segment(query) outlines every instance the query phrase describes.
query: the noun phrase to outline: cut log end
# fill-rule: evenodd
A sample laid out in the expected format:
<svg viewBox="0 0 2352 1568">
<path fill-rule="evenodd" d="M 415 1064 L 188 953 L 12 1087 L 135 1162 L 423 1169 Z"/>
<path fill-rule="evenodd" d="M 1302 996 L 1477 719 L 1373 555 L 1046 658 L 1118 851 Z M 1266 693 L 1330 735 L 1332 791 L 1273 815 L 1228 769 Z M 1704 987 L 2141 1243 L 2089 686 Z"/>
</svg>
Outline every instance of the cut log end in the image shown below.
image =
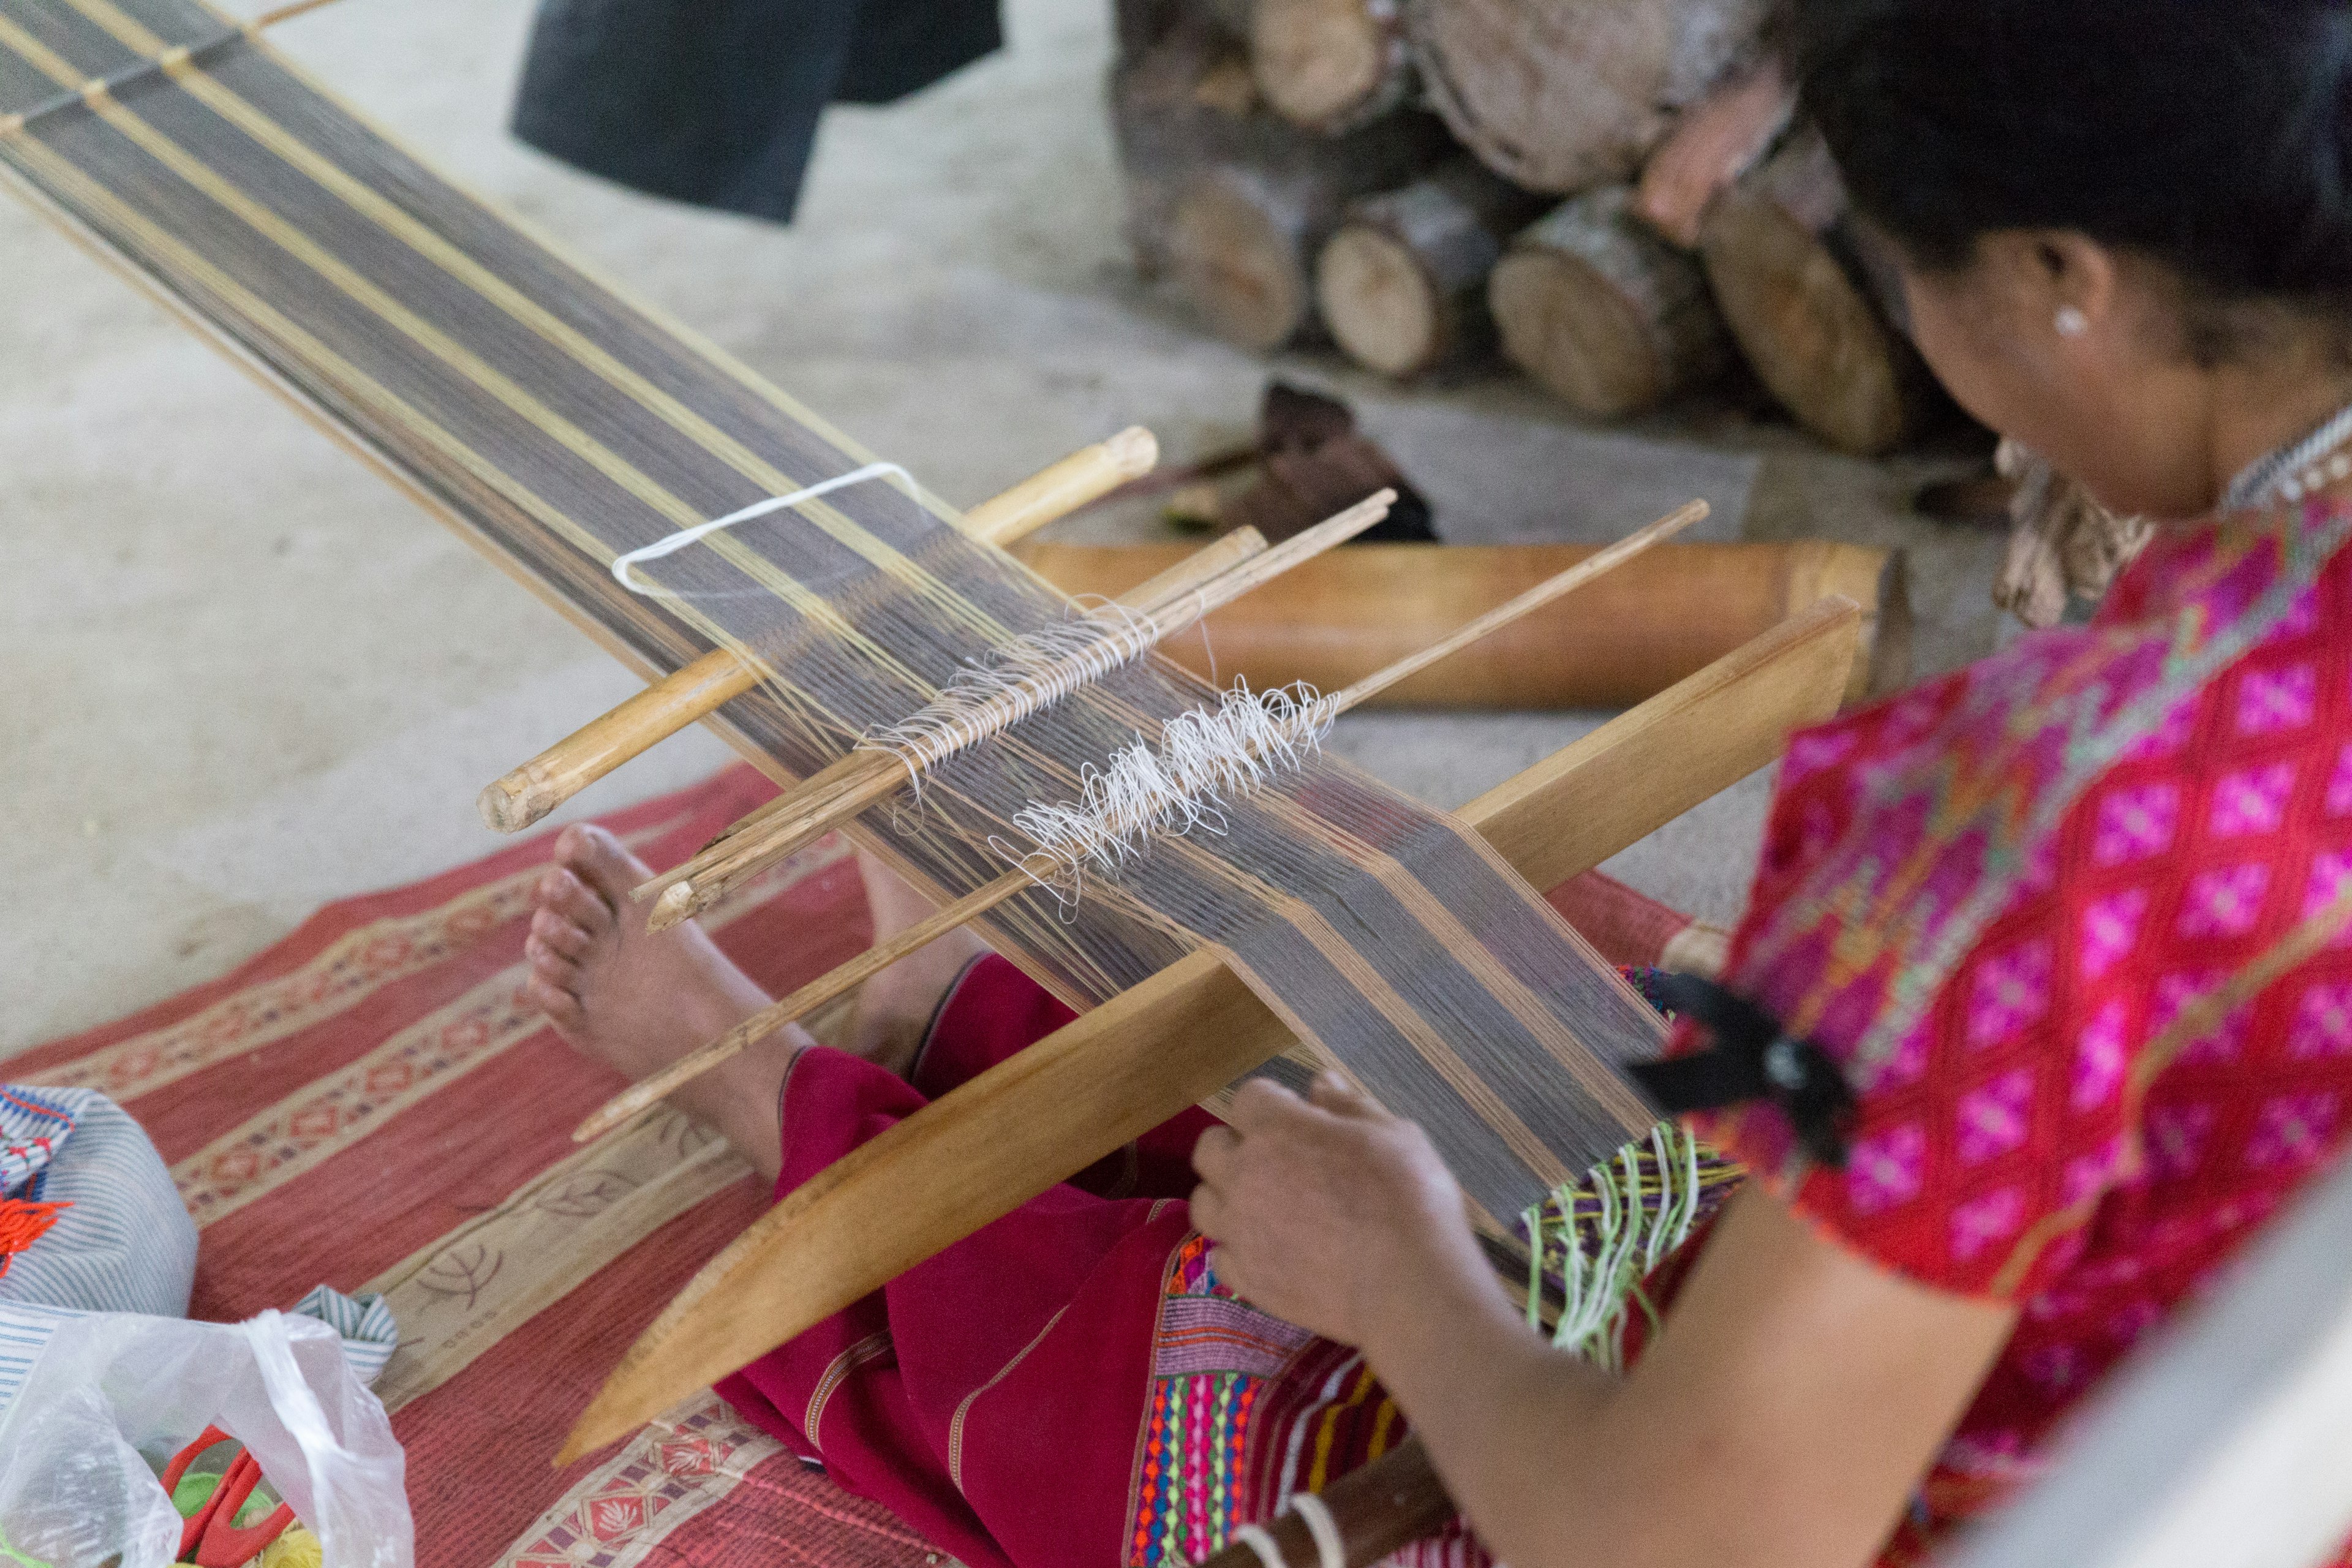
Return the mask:
<svg viewBox="0 0 2352 1568">
<path fill-rule="evenodd" d="M 1925 405 L 1912 350 L 1885 319 L 1862 281 L 1841 259 L 1811 220 L 1758 192 L 1743 189 L 1725 194 L 1709 214 L 1701 234 L 1701 254 L 1720 310 L 1760 381 L 1799 422 L 1832 446 L 1858 456 L 1878 456 L 1897 447 L 1914 430 Z"/>
<path fill-rule="evenodd" d="M 1254 10 L 1250 37 L 1251 65 L 1258 93 L 1276 114 L 1303 128 L 1327 133 L 1342 130 L 1391 107 L 1402 98 L 1405 55 L 1393 20 L 1363 0 L 1259 0 Z"/>
<path fill-rule="evenodd" d="M 1307 320 L 1311 302 L 1298 222 L 1286 209 L 1285 194 L 1244 178 L 1212 175 L 1192 181 L 1178 201 L 1171 226 L 1170 247 L 1179 286 L 1213 333 L 1241 347 L 1265 353 L 1280 347 L 1297 334 Z"/>
<path fill-rule="evenodd" d="M 1445 362 L 1471 357 L 1494 342 L 1486 299 L 1486 280 L 1508 237 L 1538 211 L 1541 203 L 1467 160 L 1457 157 L 1407 185 L 1352 203 L 1317 261 L 1317 305 L 1334 339 L 1355 361 L 1392 378 L 1413 376 Z"/>
<path fill-rule="evenodd" d="M 1543 386 L 1590 417 L 1620 418 L 1654 405 L 1668 393 L 1667 367 L 1632 305 L 1589 265 L 1571 257 L 1527 249 L 1507 256 L 1497 266 L 1491 283 L 1491 298 L 1506 355 Z"/>
<path fill-rule="evenodd" d="M 1721 329 L 1696 265 L 1633 220 L 1627 210 L 1629 192 L 1617 188 L 1590 194 L 1562 205 L 1520 235 L 1494 271 L 1488 294 L 1506 354 L 1544 386 L 1591 418 L 1619 418 L 1644 411 L 1720 368 L 1726 353 Z"/>
<path fill-rule="evenodd" d="M 1326 246 L 1318 261 L 1317 296 L 1332 335 L 1349 357 L 1383 374 L 1402 378 L 1423 371 L 1445 354 L 1449 334 L 1444 318 L 1448 304 L 1407 244 L 1368 225 L 1344 225 Z"/>
</svg>

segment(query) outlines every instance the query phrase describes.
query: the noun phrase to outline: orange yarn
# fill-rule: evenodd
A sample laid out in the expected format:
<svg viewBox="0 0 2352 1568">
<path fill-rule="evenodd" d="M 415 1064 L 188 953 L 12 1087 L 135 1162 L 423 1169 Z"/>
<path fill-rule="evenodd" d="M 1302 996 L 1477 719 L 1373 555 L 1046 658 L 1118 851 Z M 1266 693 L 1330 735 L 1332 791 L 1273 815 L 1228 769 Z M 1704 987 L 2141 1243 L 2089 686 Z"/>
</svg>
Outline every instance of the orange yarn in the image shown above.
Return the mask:
<svg viewBox="0 0 2352 1568">
<path fill-rule="evenodd" d="M 59 1213 L 72 1205 L 64 1202 L 37 1203 L 20 1199 L 0 1200 L 0 1276 L 4 1276 L 14 1254 L 26 1250 L 50 1228 Z"/>
</svg>

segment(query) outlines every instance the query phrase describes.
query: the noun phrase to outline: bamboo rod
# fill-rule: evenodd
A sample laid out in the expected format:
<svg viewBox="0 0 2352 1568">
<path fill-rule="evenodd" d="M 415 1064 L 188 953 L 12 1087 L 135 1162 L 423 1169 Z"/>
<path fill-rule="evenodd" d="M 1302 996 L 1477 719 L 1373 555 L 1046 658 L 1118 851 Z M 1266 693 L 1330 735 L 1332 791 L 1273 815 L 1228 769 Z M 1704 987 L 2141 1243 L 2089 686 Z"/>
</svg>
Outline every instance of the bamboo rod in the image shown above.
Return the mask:
<svg viewBox="0 0 2352 1568">
<path fill-rule="evenodd" d="M 292 0 L 289 4 L 281 5 L 258 16 L 246 25 L 246 31 L 256 34 L 284 22 L 334 3 L 334 0 Z"/>
<path fill-rule="evenodd" d="M 1341 710 L 1356 706 L 1517 620 L 1707 517 L 1710 509 L 1706 501 L 1696 500 L 1530 589 L 1420 652 L 1399 660 L 1343 689 L 1337 701 Z"/>
<path fill-rule="evenodd" d="M 687 1394 L 733 1372 L 1288 1048 L 1289 1031 L 1215 955 L 1194 952 L 881 1132 L 781 1200 L 688 1285 L 630 1350 L 564 1441 L 559 1465 L 621 1437 Z M 1536 887 L 1550 887 L 1594 865 L 1778 756 L 1790 731 L 1836 711 L 1858 641 L 1860 613 L 1849 600 L 1819 604 L 1462 808 L 1458 815 Z"/>
<path fill-rule="evenodd" d="M 734 887 L 906 786 L 908 765 L 895 754 L 877 749 L 852 753 L 866 759 L 859 771 L 831 789 L 793 791 L 794 805 L 763 826 L 730 838 L 721 851 L 698 857 L 667 877 L 650 879 L 632 890 L 632 900 L 656 899 L 648 927 L 665 930 L 708 909 Z M 1120 602 L 1148 622 L 1151 641 L 1161 641 L 1292 567 L 1359 534 L 1383 518 L 1395 499 L 1395 491 L 1387 489 L 1227 571 L 1184 584 L 1149 603 Z M 984 710 L 969 727 L 967 745 L 986 738 L 1017 720 L 1019 710 L 1008 702 L 991 713 Z"/>
<path fill-rule="evenodd" d="M 510 834 L 527 827 L 618 766 L 757 686 L 767 671 L 733 647 L 717 648 L 662 679 L 486 787 L 477 800 L 484 822 L 494 830 Z M 963 514 L 963 529 L 984 542 L 1004 548 L 1145 472 L 1157 462 L 1157 443 L 1150 431 L 1134 426 L 1104 441 L 1075 452 Z"/>
<path fill-rule="evenodd" d="M 736 1056 L 757 1041 L 853 989 L 898 959 L 971 922 L 1040 880 L 1024 867 L 1017 867 L 835 970 L 754 1014 L 730 1030 L 610 1100 L 573 1131 L 573 1142 L 584 1144 L 646 1110 L 687 1083 Z M 1708 512 L 1705 501 L 1694 501 L 1477 618 L 1445 638 L 1340 692 L 1328 711 L 1335 717 L 1394 683 L 1475 643 L 1698 521 Z"/>
</svg>

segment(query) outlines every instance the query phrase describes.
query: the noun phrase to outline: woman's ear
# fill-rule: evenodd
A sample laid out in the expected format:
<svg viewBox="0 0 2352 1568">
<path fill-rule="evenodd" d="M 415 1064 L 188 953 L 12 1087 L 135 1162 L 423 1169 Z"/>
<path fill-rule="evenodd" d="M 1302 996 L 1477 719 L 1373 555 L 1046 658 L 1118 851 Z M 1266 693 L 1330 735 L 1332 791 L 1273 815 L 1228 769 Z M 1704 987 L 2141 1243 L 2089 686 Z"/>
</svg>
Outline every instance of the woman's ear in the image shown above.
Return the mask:
<svg viewBox="0 0 2352 1568">
<path fill-rule="evenodd" d="M 2106 247 L 2075 230 L 2036 231 L 2029 237 L 2034 262 L 2048 301 L 2048 315 L 2053 330 L 2064 338 L 2087 338 L 2113 323 L 2118 293 L 2116 259 Z"/>
<path fill-rule="evenodd" d="M 2074 230 L 2005 230 L 1982 236 L 1977 245 L 1973 271 L 1983 286 L 1979 302 L 1996 308 L 2002 331 L 2017 335 L 2011 341 L 2029 353 L 2058 346 L 2058 340 L 2072 342 L 2095 338 L 2113 324 L 2118 305 L 2118 274 L 2115 254 L 2090 237 Z"/>
</svg>

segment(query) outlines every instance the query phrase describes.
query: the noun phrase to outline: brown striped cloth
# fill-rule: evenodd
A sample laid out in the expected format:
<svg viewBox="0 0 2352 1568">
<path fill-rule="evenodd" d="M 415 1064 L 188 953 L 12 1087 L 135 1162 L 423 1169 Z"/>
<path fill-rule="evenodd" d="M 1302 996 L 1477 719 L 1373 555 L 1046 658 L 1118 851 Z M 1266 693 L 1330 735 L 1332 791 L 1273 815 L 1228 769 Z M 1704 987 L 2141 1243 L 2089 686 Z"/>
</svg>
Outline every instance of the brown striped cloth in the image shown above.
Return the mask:
<svg viewBox="0 0 2352 1568">
<path fill-rule="evenodd" d="M 615 648 L 667 670 L 720 644 L 752 649 L 775 673 L 724 716 L 785 774 L 805 778 L 874 728 L 905 720 L 979 655 L 1071 616 L 1069 604 L 918 489 L 879 480 L 707 539 L 647 568 L 659 592 L 630 593 L 611 575 L 614 560 L 696 524 L 865 466 L 868 455 L 747 371 L 617 294 L 433 173 L 257 42 L 194 0 L 0 0 L 0 166 L 36 204 L 119 259 L 205 331 Z M 1097 1005 L 1197 947 L 1217 951 L 1309 1046 L 1339 1058 L 1380 1099 L 1423 1122 L 1476 1202 L 1505 1221 L 1606 1155 L 1654 1118 L 1613 1065 L 1656 1053 L 1660 1020 L 1477 837 L 1341 763 L 1320 759 L 1146 855 L 1069 911 L 1040 891 L 1000 907 L 987 936 L 1075 1006 Z M 962 895 L 1003 870 L 991 837 L 1021 842 L 1011 818 L 1026 804 L 1076 797 L 1082 772 L 1213 695 L 1170 663 L 1150 658 L 1117 671 L 936 770 L 919 795 L 869 813 L 866 826 L 884 855 L 934 894 Z"/>
</svg>

